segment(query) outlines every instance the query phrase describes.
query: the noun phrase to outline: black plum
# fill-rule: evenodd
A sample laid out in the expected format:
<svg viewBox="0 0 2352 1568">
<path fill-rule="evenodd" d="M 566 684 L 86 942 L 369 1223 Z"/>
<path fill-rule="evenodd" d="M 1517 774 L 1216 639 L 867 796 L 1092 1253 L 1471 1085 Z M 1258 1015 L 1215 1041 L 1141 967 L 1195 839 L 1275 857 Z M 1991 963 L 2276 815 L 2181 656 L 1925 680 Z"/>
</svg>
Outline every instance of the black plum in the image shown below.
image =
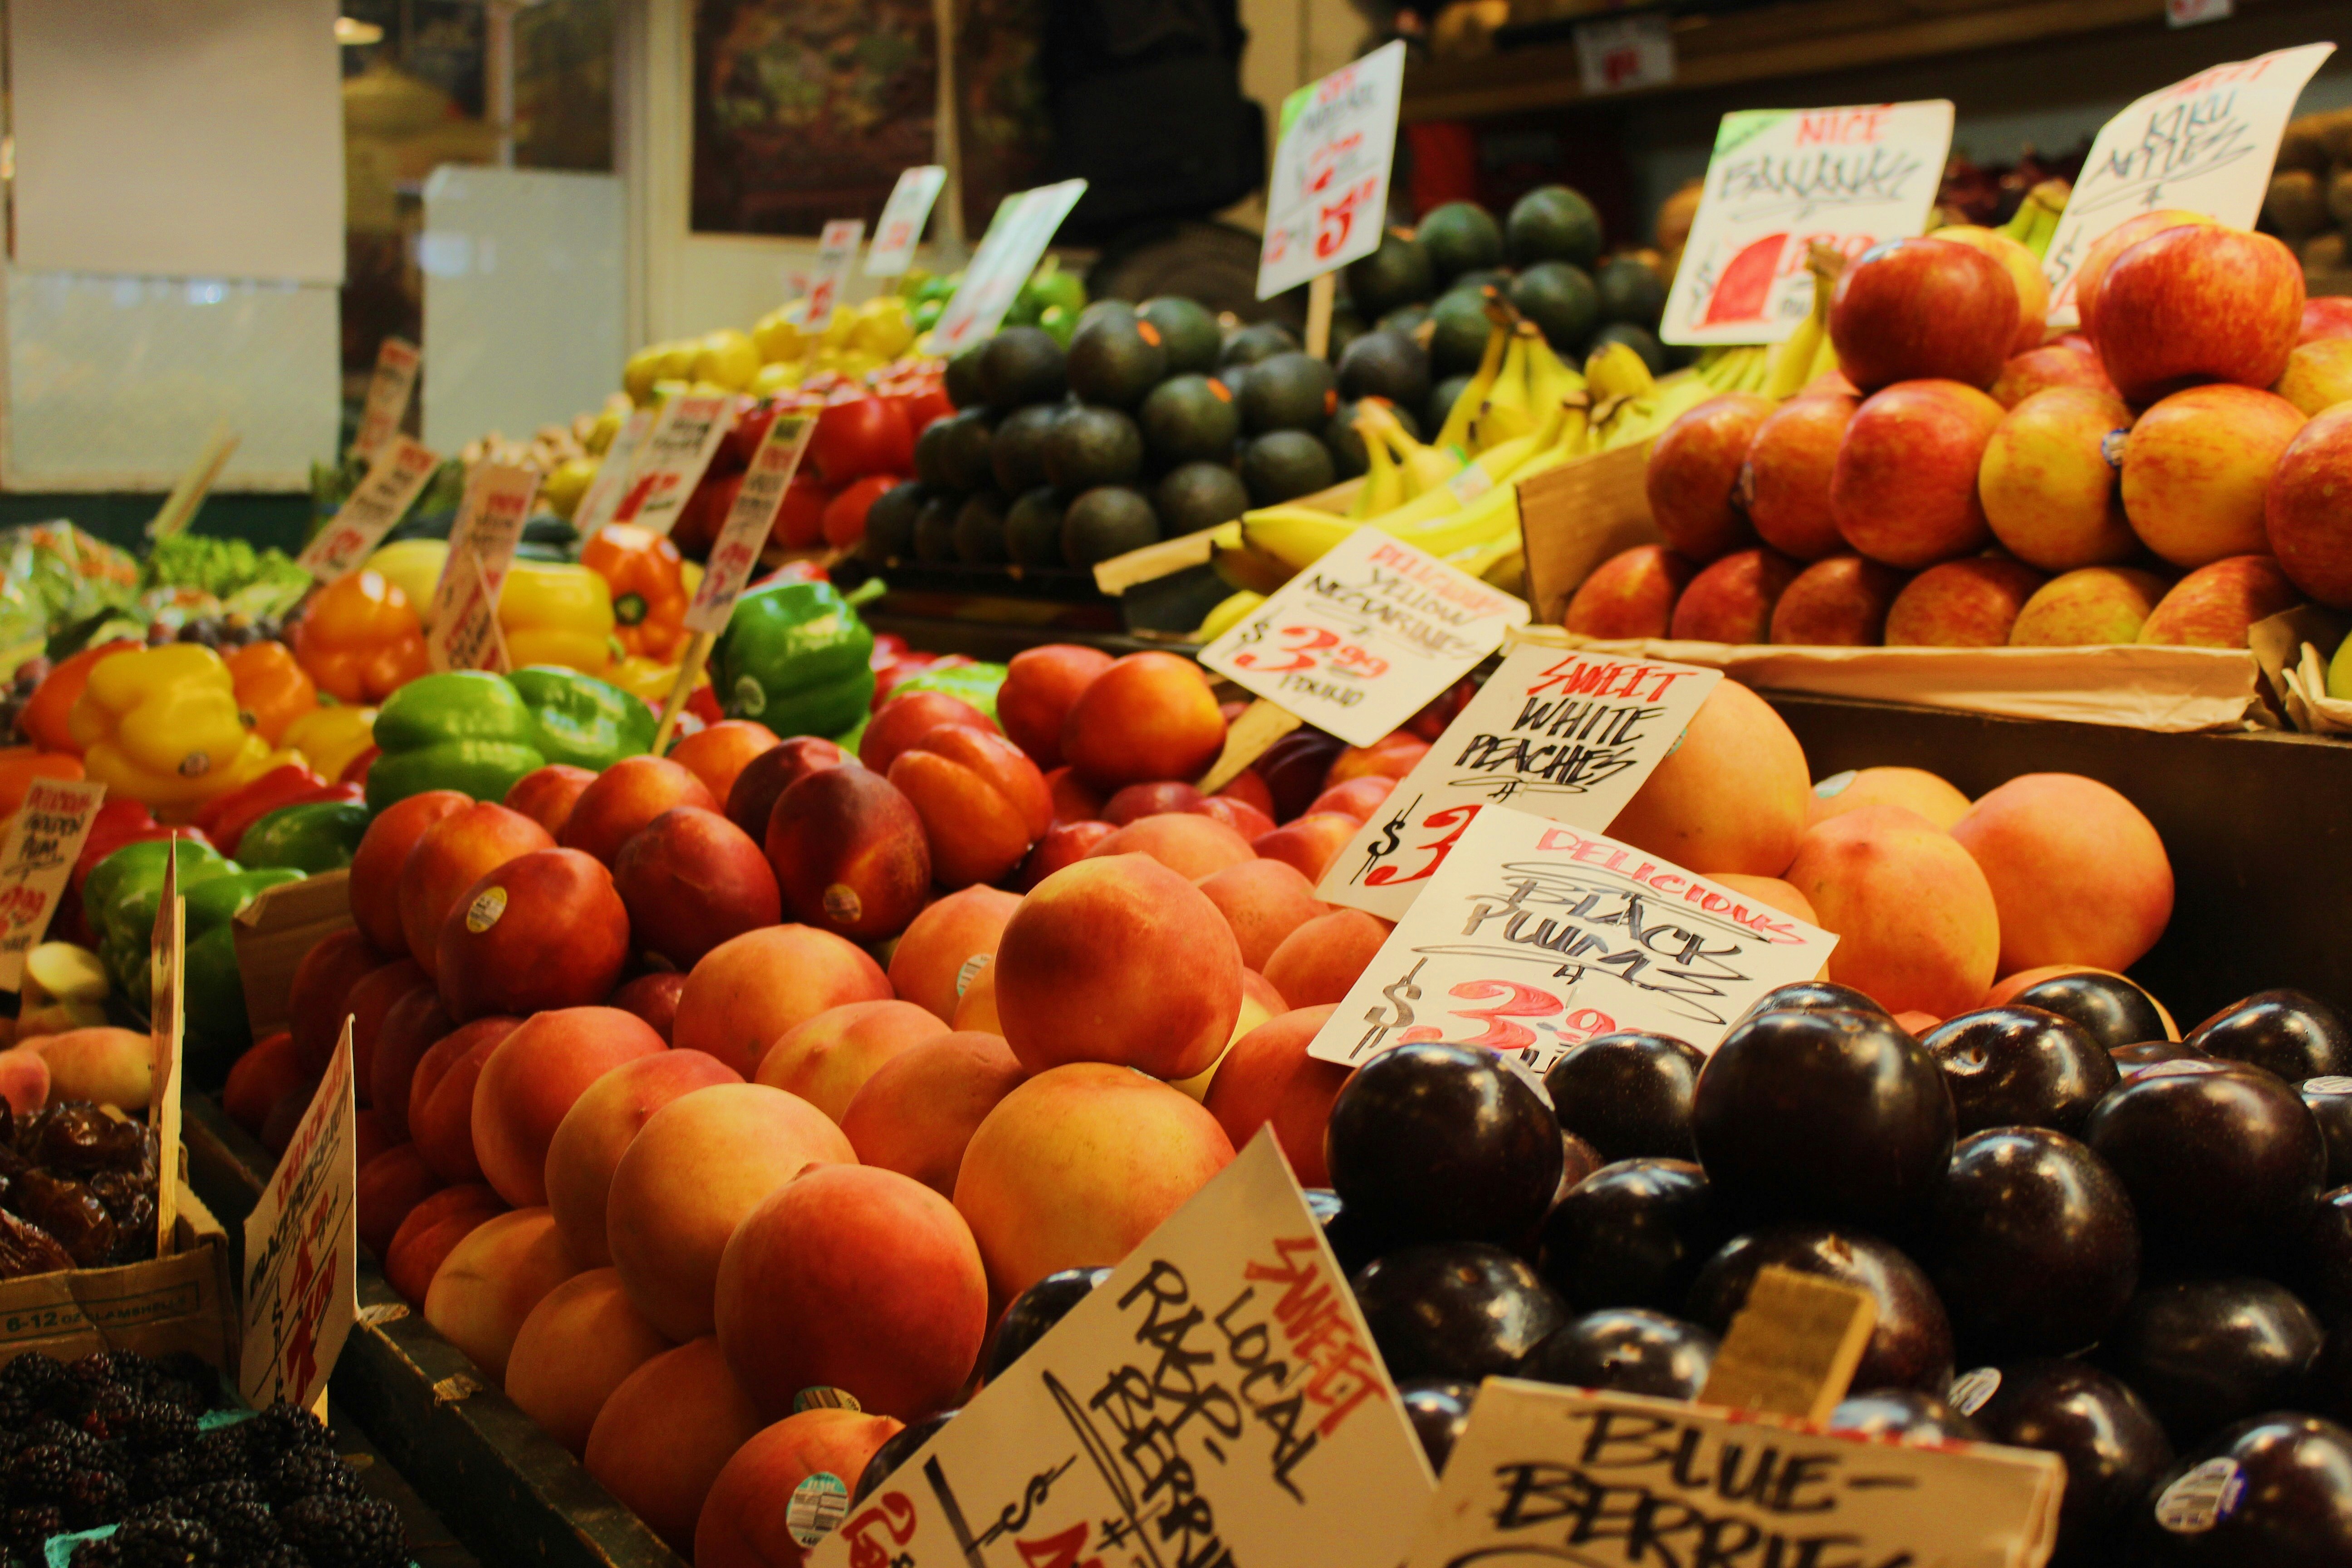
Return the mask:
<svg viewBox="0 0 2352 1568">
<path fill-rule="evenodd" d="M 1758 1273 L 1767 1265 L 1778 1265 L 1867 1291 L 1877 1302 L 1877 1320 L 1853 1380 L 1858 1386 L 1914 1388 L 1941 1394 L 1952 1373 L 1953 1343 L 1950 1323 L 1929 1279 L 1912 1259 L 1876 1237 L 1822 1226 L 1792 1224 L 1772 1226 L 1736 1237 L 1705 1265 L 1694 1285 L 1685 1317 L 1721 1335 L 1745 1301 Z"/>
<path fill-rule="evenodd" d="M 1897 1226 L 1927 1205 L 1945 1174 L 1955 1140 L 1955 1111 L 1941 1074 L 1924 1048 L 1881 1013 L 1779 1011 L 1756 1015 L 1728 1033 L 1702 1072 L 1695 1100 L 1694 1129 L 1700 1162 L 1725 1204 L 1767 1215 L 1847 1223 L 1883 1230 Z"/>
<path fill-rule="evenodd" d="M 2053 1452 L 2066 1467 L 2066 1482 L 2060 1506 L 2059 1540 L 2062 1553 L 2071 1557 L 2111 1538 L 2173 1460 L 2174 1449 L 2153 1414 L 2126 1384 L 2095 1367 L 2070 1360 L 2033 1360 L 2008 1365 L 1988 1373 L 1997 1384 L 1973 1415 L 1993 1442 Z"/>
<path fill-rule="evenodd" d="M 994 1382 L 1113 1272 L 1108 1268 L 1065 1269 L 1044 1277 L 1014 1299 L 999 1322 L 984 1371 L 985 1381 Z"/>
<path fill-rule="evenodd" d="M 1626 1031 L 1592 1037 L 1570 1047 L 1547 1073 L 1544 1080 L 1560 1127 L 1588 1142 L 1608 1162 L 1644 1157 L 1689 1159 L 1694 1152 L 1691 1129 L 1692 1100 L 1706 1057 L 1695 1046 L 1665 1035 L 1639 1031 Z"/>
<path fill-rule="evenodd" d="M 883 1443 L 859 1475 L 851 1500 L 853 1508 L 875 1491 L 903 1464 L 938 1434 L 960 1411 L 950 1409 L 906 1426 Z"/>
<path fill-rule="evenodd" d="M 1955 1105 L 1958 1131 L 1962 1137 L 1992 1127 L 2033 1126 L 2078 1134 L 2095 1104 L 2120 1080 L 2117 1066 L 2084 1028 L 2058 1014 L 2031 1006 L 2007 1005 L 1958 1015 L 1928 1032 L 1921 1040 L 1942 1072 Z"/>
<path fill-rule="evenodd" d="M 1360 1306 L 1390 1373 L 1398 1379 L 1439 1376 L 1475 1381 L 1509 1372 L 1533 1347 L 1570 1318 L 1566 1306 L 1521 1259 L 1502 1248 L 1475 1242 L 1410 1247 L 1383 1256 L 1358 1273 L 1352 1283 Z"/>
<path fill-rule="evenodd" d="M 1543 1340 L 1519 1364 L 1516 1375 L 1534 1381 L 1685 1400 L 1696 1398 L 1706 1383 L 1718 1343 L 1717 1336 L 1695 1324 L 1643 1309 L 1611 1308 L 1576 1318 Z"/>
<path fill-rule="evenodd" d="M 2352 1028 L 2333 1006 L 2304 992 L 2284 988 L 2256 992 L 2208 1018 L 2187 1036 L 2188 1042 L 2213 1056 L 2239 1060 L 2259 1067 L 2292 1083 L 2316 1077 L 2352 1073 Z"/>
<path fill-rule="evenodd" d="M 2352 1184 L 2352 1077 L 2325 1076 L 2303 1080 L 2297 1091 L 2321 1128 L 2327 1156 L 2327 1173 L 2322 1184 L 2330 1188 Z"/>
<path fill-rule="evenodd" d="M 2309 1303 L 2325 1321 L 2338 1322 L 2352 1320 L 2352 1186 L 2344 1186 L 2326 1194 L 2313 1209 L 2287 1269 Z"/>
<path fill-rule="evenodd" d="M 2182 1042 L 2165 1039 L 2154 1039 L 2110 1048 L 2109 1055 L 2125 1079 L 2129 1079 L 2147 1068 L 2170 1061 L 2190 1059 L 2210 1059 L 2206 1053 Z"/>
<path fill-rule="evenodd" d="M 1303 1194 L 1343 1271 L 1350 1275 L 1378 1257 L 1382 1244 L 1358 1217 L 1351 1214 L 1337 1194 L 1326 1188 L 1304 1188 Z"/>
<path fill-rule="evenodd" d="M 1513 1243 L 1525 1236 L 1545 1216 L 1557 1194 L 1564 1158 L 1559 1125 L 1536 1090 L 1486 1050 L 1434 1043 L 1403 1045 L 1374 1058 L 1349 1079 L 1334 1101 L 1326 1131 L 1331 1184 L 1352 1213 L 1392 1244 L 1465 1240 Z"/>
<path fill-rule="evenodd" d="M 2292 1086 L 2266 1072 L 2229 1062 L 2189 1060 L 2163 1063 L 2142 1070 L 2099 1102 L 2085 1126 L 2083 1139 L 2112 1168 L 2129 1194 L 2149 1252 L 2203 1265 L 2261 1260 L 2297 1231 L 2317 1190 L 2326 1162 L 2318 1125 Z"/>
<path fill-rule="evenodd" d="M 1402 1381 L 1396 1385 L 1408 1419 L 1433 1471 L 1442 1476 L 1452 1449 L 1465 1426 L 1478 1391 L 1477 1384 L 1447 1378 L 1423 1378 Z"/>
<path fill-rule="evenodd" d="M 1914 1389 L 1877 1389 L 1848 1396 L 1834 1407 L 1826 1425 L 1832 1430 L 1916 1442 L 1981 1441 L 1986 1435 L 1976 1423 L 1934 1394 Z"/>
<path fill-rule="evenodd" d="M 2128 1305 L 2100 1350 L 2103 1362 L 2139 1394 L 2179 1447 L 2193 1447 L 2224 1426 L 2294 1401 L 2322 1344 L 2322 1327 L 2306 1305 L 2287 1289 L 2267 1279 L 2242 1277 L 2179 1280 L 2144 1289 Z"/>
<path fill-rule="evenodd" d="M 1556 1184 L 1553 1207 L 1573 1188 L 1602 1167 L 1607 1162 L 1591 1143 L 1563 1129 L 1559 1135 L 1562 1155 L 1561 1170 Z"/>
<path fill-rule="evenodd" d="M 2009 999 L 2011 1004 L 2044 1009 L 2068 1018 L 2087 1031 L 2101 1047 L 2110 1049 L 2139 1042 L 2162 1039 L 2171 1034 L 2162 1011 L 2145 990 L 2123 976 L 2086 969 L 2049 977 L 2023 989 Z"/>
<path fill-rule="evenodd" d="M 2071 1137 L 2046 1129 L 2018 1127 L 1981 1131 L 1959 1142 L 1937 1208 L 1927 1268 L 1969 1360 L 2074 1352 L 2096 1341 L 2132 1296 L 2137 1283 L 2141 1244 L 2132 1205 L 2120 1181 L 2089 1148 Z"/>
<path fill-rule="evenodd" d="M 2352 1424 L 2352 1320 L 2339 1320 L 2334 1326 L 2319 1356 L 2315 1362 L 2308 1377 L 2303 1404 L 2309 1409 L 2340 1422 Z"/>
<path fill-rule="evenodd" d="M 2352 1560 L 2352 1429 L 2323 1418 L 2290 1412 L 2272 1412 L 2252 1418 L 2217 1436 L 2208 1447 L 2181 1457 L 2139 1511 L 2136 1561 L 2159 1568 L 2341 1568 Z"/>
<path fill-rule="evenodd" d="M 1797 982 L 1773 989 L 1748 1008 L 1741 1021 L 1770 1011 L 1849 1011 L 1891 1017 L 1881 1005 L 1859 990 L 1824 980 Z"/>
<path fill-rule="evenodd" d="M 1545 1220 L 1539 1266 L 1545 1279 L 1579 1310 L 1625 1306 L 1679 1311 L 1699 1268 L 1729 1237 L 1700 1167 L 1684 1160 L 1630 1160 L 1605 1167 L 1574 1187 Z"/>
</svg>

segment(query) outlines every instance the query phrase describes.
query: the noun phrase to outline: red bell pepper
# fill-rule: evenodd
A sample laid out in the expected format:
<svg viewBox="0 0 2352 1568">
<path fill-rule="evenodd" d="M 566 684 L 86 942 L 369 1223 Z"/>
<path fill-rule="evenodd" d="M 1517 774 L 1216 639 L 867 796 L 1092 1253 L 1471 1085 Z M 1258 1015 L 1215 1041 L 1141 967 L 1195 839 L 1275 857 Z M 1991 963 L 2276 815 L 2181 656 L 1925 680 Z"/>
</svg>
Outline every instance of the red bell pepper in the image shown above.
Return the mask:
<svg viewBox="0 0 2352 1568">
<path fill-rule="evenodd" d="M 781 501 L 771 536 L 771 542 L 786 550 L 809 550 L 818 548 L 824 541 L 824 521 L 833 495 L 824 483 L 804 468 L 794 475 Z"/>
<path fill-rule="evenodd" d="M 361 784 L 341 783 L 330 784 L 311 774 L 309 785 L 286 795 L 268 795 L 247 800 L 249 790 L 236 792 L 241 800 L 205 828 L 223 855 L 234 858 L 245 834 L 260 817 L 282 807 L 335 802 L 357 802 L 363 798 L 363 787 Z"/>
<path fill-rule="evenodd" d="M 297 797 L 325 785 L 325 779 L 309 768 L 293 763 L 272 767 L 245 784 L 213 798 L 195 813 L 193 823 L 210 836 L 225 855 L 234 858 L 234 846 L 246 826 L 268 811 L 293 803 Z"/>
<path fill-rule="evenodd" d="M 722 472 L 746 469 L 783 405 L 775 398 L 765 398 L 742 408 L 714 455 L 713 468 Z"/>
<path fill-rule="evenodd" d="M 837 487 L 872 474 L 911 472 L 914 434 L 908 427 L 905 411 L 895 401 L 864 393 L 855 398 L 829 405 L 818 417 L 808 454 L 826 485 Z"/>
<path fill-rule="evenodd" d="M 856 480 L 833 497 L 821 513 L 823 542 L 837 549 L 851 549 L 864 538 L 868 510 L 880 496 L 903 481 L 898 475 L 877 474 Z"/>
<path fill-rule="evenodd" d="M 91 870 L 114 852 L 132 843 L 177 837 L 209 844 L 213 841 L 202 829 L 192 826 L 173 827 L 157 823 L 144 804 L 127 798 L 107 800 L 93 816 L 91 830 L 69 876 L 68 885 L 51 924 L 55 939 L 94 947 L 97 941 L 83 914 L 80 898 L 81 886 Z"/>
<path fill-rule="evenodd" d="M 339 776 L 338 784 L 364 785 L 372 764 L 380 753 L 380 747 L 370 745 L 349 763 Z"/>
</svg>

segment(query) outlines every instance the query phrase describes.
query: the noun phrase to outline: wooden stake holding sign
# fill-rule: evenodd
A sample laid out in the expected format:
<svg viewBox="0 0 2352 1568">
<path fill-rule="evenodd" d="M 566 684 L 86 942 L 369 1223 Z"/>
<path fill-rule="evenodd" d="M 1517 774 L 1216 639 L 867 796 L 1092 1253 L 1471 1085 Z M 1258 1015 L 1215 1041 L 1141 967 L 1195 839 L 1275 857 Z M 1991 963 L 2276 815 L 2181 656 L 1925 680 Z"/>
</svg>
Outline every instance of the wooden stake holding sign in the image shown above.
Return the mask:
<svg viewBox="0 0 2352 1568">
<path fill-rule="evenodd" d="M 146 529 L 149 537 L 159 540 L 173 536 L 187 528 L 240 442 L 240 437 L 225 421 L 217 426 L 203 448 L 184 472 Z"/>
<path fill-rule="evenodd" d="M 156 920 L 151 934 L 151 1088 L 147 1120 L 156 1137 L 158 1169 L 156 1197 L 158 1258 L 171 1255 L 176 1226 L 182 1118 L 182 1061 L 184 1029 L 184 900 L 179 892 L 175 833 L 168 842 L 163 883 Z"/>
</svg>

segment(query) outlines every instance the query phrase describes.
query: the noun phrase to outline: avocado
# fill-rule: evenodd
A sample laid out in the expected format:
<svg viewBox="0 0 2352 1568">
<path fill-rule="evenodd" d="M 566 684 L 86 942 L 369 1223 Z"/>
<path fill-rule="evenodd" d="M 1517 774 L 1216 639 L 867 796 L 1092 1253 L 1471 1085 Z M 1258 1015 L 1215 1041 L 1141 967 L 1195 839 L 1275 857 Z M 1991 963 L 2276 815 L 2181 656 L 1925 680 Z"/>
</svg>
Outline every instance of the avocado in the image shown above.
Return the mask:
<svg viewBox="0 0 2352 1568">
<path fill-rule="evenodd" d="M 1325 359 L 1335 366 L 1349 347 L 1370 330 L 1360 317 L 1351 310 L 1341 309 L 1335 311 L 1329 325 Z"/>
<path fill-rule="evenodd" d="M 1003 329 L 982 346 L 977 370 L 978 384 L 986 405 L 1001 414 L 1026 405 L 1056 401 L 1066 392 L 1064 350 L 1052 334 L 1041 328 L 1025 326 Z"/>
<path fill-rule="evenodd" d="M 1425 303 L 1416 302 L 1397 309 L 1381 317 L 1378 322 L 1379 330 L 1399 331 L 1410 336 L 1415 334 L 1417 331 L 1430 317 L 1430 306 Z"/>
<path fill-rule="evenodd" d="M 1150 502 L 1137 489 L 1115 483 L 1089 489 L 1070 502 L 1064 515 L 1061 543 L 1064 557 L 1069 565 L 1087 567 L 1160 541 L 1160 522 Z"/>
<path fill-rule="evenodd" d="M 1513 265 L 1523 268 L 1543 260 L 1560 260 L 1589 270 L 1601 254 L 1601 232 L 1599 216 L 1591 203 L 1578 192 L 1561 185 L 1549 185 L 1529 192 L 1515 204 L 1506 222 L 1507 250 Z"/>
<path fill-rule="evenodd" d="M 1402 408 L 1418 409 L 1426 402 L 1431 384 L 1430 354 L 1408 334 L 1385 329 L 1360 337 L 1339 361 L 1337 388 L 1339 398 L 1350 402 L 1368 396 L 1379 396 Z"/>
<path fill-rule="evenodd" d="M 955 523 L 962 500 L 959 495 L 936 490 L 927 497 L 914 522 L 912 557 L 923 564 L 949 563 L 956 559 Z"/>
<path fill-rule="evenodd" d="M 1113 319 L 1132 321 L 1137 315 L 1136 306 L 1127 300 L 1107 298 L 1087 304 L 1079 312 L 1076 319 L 1076 330 L 1081 331 L 1097 320 Z"/>
<path fill-rule="evenodd" d="M 939 487 L 961 493 L 982 488 L 992 481 L 992 416 L 983 408 L 973 408 L 936 422 L 923 433 L 927 438 L 938 432 L 934 472 L 922 472 L 919 438 L 918 456 L 918 477 Z"/>
<path fill-rule="evenodd" d="M 1348 264 L 1345 278 L 1351 300 L 1360 312 L 1375 319 L 1407 303 L 1428 300 L 1436 292 L 1437 276 L 1429 250 L 1422 242 L 1392 229 L 1383 232 L 1378 249 Z"/>
<path fill-rule="evenodd" d="M 1249 492 L 1232 468 L 1219 462 L 1197 461 L 1177 467 L 1161 479 L 1155 491 L 1156 508 L 1169 537 L 1198 531 L 1239 518 L 1249 506 Z"/>
<path fill-rule="evenodd" d="M 1595 333 L 1588 347 L 1588 353 L 1599 350 L 1611 342 L 1624 342 L 1639 353 L 1654 375 L 1663 375 L 1669 370 L 1669 360 L 1664 345 L 1649 329 L 1631 323 L 1613 322 L 1603 326 Z"/>
<path fill-rule="evenodd" d="M 935 489 L 948 488 L 944 455 L 950 440 L 949 418 L 934 419 L 918 437 L 914 445 L 913 465 L 916 479 Z"/>
<path fill-rule="evenodd" d="M 1422 218 L 1415 236 L 1426 250 L 1439 279 L 1450 281 L 1475 270 L 1497 267 L 1504 259 L 1504 236 L 1493 215 L 1473 202 L 1451 202 L 1433 209 Z"/>
<path fill-rule="evenodd" d="M 1483 356 L 1492 326 L 1487 317 L 1482 294 L 1456 289 L 1443 296 L 1433 309 L 1432 318 L 1436 327 L 1428 348 L 1433 374 L 1446 375 L 1474 372 Z"/>
<path fill-rule="evenodd" d="M 1065 411 L 1059 404 L 1041 404 L 1018 409 L 1003 417 L 992 438 L 991 467 L 997 489 L 1007 496 L 1016 496 L 1045 482 L 1044 448 L 1045 439 Z"/>
<path fill-rule="evenodd" d="M 1107 314 L 1080 328 L 1066 358 L 1068 386 L 1084 403 L 1108 408 L 1130 409 L 1168 374 L 1168 358 L 1157 327 L 1136 317 Z"/>
<path fill-rule="evenodd" d="M 900 483 L 876 499 L 869 509 L 860 553 L 864 559 L 878 564 L 894 558 L 907 558 L 912 552 L 916 519 L 930 491 L 919 482 L 910 480 Z"/>
<path fill-rule="evenodd" d="M 1336 401 L 1336 377 L 1329 364 L 1303 353 L 1294 352 L 1273 355 L 1252 367 L 1237 395 L 1244 429 L 1255 436 L 1276 430 L 1311 430 L 1319 428 Z"/>
<path fill-rule="evenodd" d="M 1355 418 L 1360 405 L 1355 402 L 1343 403 L 1328 421 L 1323 435 L 1324 442 L 1331 451 L 1338 478 L 1344 479 L 1358 477 L 1369 470 L 1369 456 L 1364 438 L 1355 427 Z M 1422 423 L 1415 411 L 1416 405 L 1392 405 L 1390 411 L 1408 434 L 1418 439 L 1422 434 Z"/>
<path fill-rule="evenodd" d="M 943 376 L 943 387 L 950 402 L 960 410 L 979 407 L 985 402 L 979 377 L 980 362 L 988 345 L 984 341 L 956 354 L 947 362 Z"/>
<path fill-rule="evenodd" d="M 1222 346 L 1222 331 L 1213 314 L 1196 301 L 1178 296 L 1160 296 L 1143 302 L 1137 310 L 1137 315 L 1155 327 L 1160 335 L 1171 374 L 1205 372 L 1215 367 Z"/>
<path fill-rule="evenodd" d="M 1654 269 L 1633 257 L 1618 257 L 1602 265 L 1594 280 L 1603 321 L 1614 323 L 1629 323 L 1654 331 L 1662 314 L 1667 290 Z"/>
<path fill-rule="evenodd" d="M 1042 452 L 1046 480 L 1068 493 L 1097 486 L 1122 484 L 1139 475 L 1143 459 L 1143 439 L 1134 420 L 1118 410 L 1084 405 L 1066 408 L 1046 437 Z"/>
<path fill-rule="evenodd" d="M 1007 551 L 1013 563 L 1029 567 L 1058 567 L 1064 564 L 1061 543 L 1065 510 L 1060 492 L 1042 485 L 1017 497 L 1006 513 L 1004 531 Z"/>
<path fill-rule="evenodd" d="M 1511 305 L 1542 331 L 1553 350 L 1565 355 L 1578 355 L 1600 321 L 1600 299 L 1591 278 L 1577 267 L 1563 261 L 1543 261 L 1525 270 L 1514 280 L 1509 295 Z"/>
<path fill-rule="evenodd" d="M 1225 458 L 1240 431 L 1241 414 L 1234 395 L 1222 380 L 1197 374 L 1181 374 L 1162 383 L 1147 396 L 1138 415 L 1141 434 L 1151 458 L 1163 465 Z"/>
<path fill-rule="evenodd" d="M 966 564 L 990 564 L 1008 562 L 1006 514 L 1009 503 L 1000 491 L 984 489 L 967 497 L 959 510 L 951 531 L 957 560 Z"/>
<path fill-rule="evenodd" d="M 1254 506 L 1271 506 L 1326 489 L 1335 482 L 1336 469 L 1330 452 L 1319 438 L 1302 430 L 1275 430 L 1246 444 L 1240 465 L 1241 476 Z"/>
<path fill-rule="evenodd" d="M 1243 327 L 1225 341 L 1218 362 L 1221 367 L 1251 366 L 1276 353 L 1298 351 L 1300 342 L 1287 329 L 1276 322 L 1260 321 Z"/>
<path fill-rule="evenodd" d="M 1431 431 L 1438 431 L 1444 428 L 1454 406 L 1473 379 L 1469 374 L 1452 375 L 1440 382 L 1433 387 L 1422 416 L 1424 428 Z"/>
</svg>

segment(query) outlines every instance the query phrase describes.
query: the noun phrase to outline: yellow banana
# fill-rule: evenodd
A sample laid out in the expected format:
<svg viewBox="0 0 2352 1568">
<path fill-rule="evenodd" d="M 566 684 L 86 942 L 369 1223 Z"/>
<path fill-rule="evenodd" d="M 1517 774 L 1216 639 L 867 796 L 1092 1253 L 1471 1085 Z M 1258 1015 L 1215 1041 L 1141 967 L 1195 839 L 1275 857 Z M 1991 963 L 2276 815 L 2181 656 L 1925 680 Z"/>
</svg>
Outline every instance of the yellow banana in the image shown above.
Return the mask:
<svg viewBox="0 0 2352 1568">
<path fill-rule="evenodd" d="M 1354 424 L 1357 431 L 1365 443 L 1370 465 L 1363 483 L 1347 515 L 1358 521 L 1370 519 L 1404 502 L 1403 479 L 1394 461 L 1389 447 L 1375 426 L 1360 413 Z"/>
<path fill-rule="evenodd" d="M 1718 395 L 1712 386 L 1695 377 L 1675 377 L 1659 384 L 1653 393 L 1633 398 L 1621 406 L 1601 444 L 1601 449 L 1611 449 L 1639 441 L 1657 433 L 1683 414 Z"/>
<path fill-rule="evenodd" d="M 1202 621 L 1196 634 L 1202 642 L 1212 642 L 1265 602 L 1265 595 L 1241 589 L 1218 603 Z"/>
<path fill-rule="evenodd" d="M 1432 444 L 1439 448 L 1454 447 L 1467 449 L 1471 423 L 1486 401 L 1500 371 L 1510 333 L 1498 325 L 1491 329 L 1479 365 L 1448 413 L 1448 416 Z"/>
<path fill-rule="evenodd" d="M 1640 353 L 1625 342 L 1613 341 L 1589 357 L 1585 371 L 1586 383 L 1596 400 L 1640 395 L 1651 389 L 1655 380 Z"/>
<path fill-rule="evenodd" d="M 1516 530 L 1480 544 L 1465 547 L 1444 557 L 1450 564 L 1473 576 L 1487 578 L 1490 572 L 1511 557 L 1523 554 L 1523 542 Z"/>
<path fill-rule="evenodd" d="M 1538 423 L 1538 406 L 1531 402 L 1528 377 L 1528 333 L 1516 331 L 1511 335 L 1500 371 L 1486 400 L 1473 421 L 1471 436 L 1473 450 L 1482 451 L 1530 432 Z"/>
<path fill-rule="evenodd" d="M 1244 540 L 1249 548 L 1297 570 L 1306 568 L 1362 525 L 1328 513 L 1308 513 L 1306 509 L 1286 508 L 1245 514 L 1243 520 Z"/>
<path fill-rule="evenodd" d="M 1548 411 L 1557 408 L 1567 398 L 1584 390 L 1584 378 L 1577 370 L 1562 360 L 1538 331 L 1529 342 L 1527 371 L 1530 403 L 1539 411 Z"/>
<path fill-rule="evenodd" d="M 1401 475 L 1403 498 L 1408 500 L 1447 483 L 1464 466 L 1456 449 L 1421 444 L 1406 432 L 1385 405 L 1371 404 L 1363 412 L 1396 458 Z"/>
</svg>

